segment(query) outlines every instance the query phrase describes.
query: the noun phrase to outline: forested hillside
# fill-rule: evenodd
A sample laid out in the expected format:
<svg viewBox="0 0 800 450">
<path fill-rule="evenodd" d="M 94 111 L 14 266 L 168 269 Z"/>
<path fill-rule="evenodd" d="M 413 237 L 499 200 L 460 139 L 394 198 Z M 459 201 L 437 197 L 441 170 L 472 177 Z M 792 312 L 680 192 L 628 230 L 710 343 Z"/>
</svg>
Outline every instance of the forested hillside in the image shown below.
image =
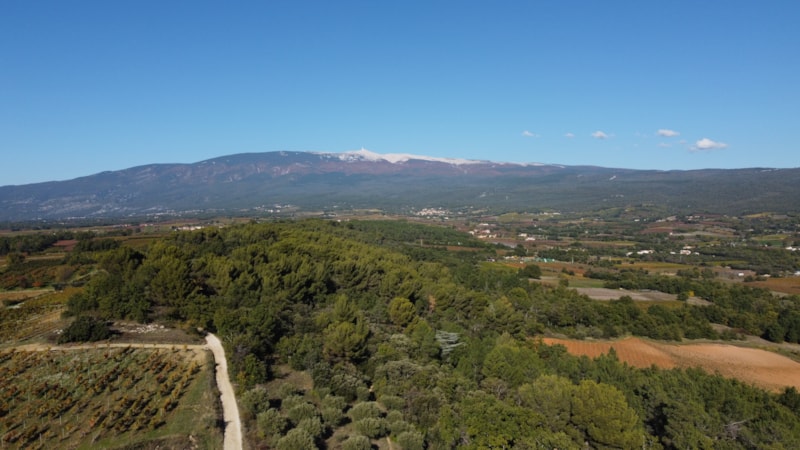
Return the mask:
<svg viewBox="0 0 800 450">
<path fill-rule="evenodd" d="M 177 233 L 138 249 L 127 246 L 85 246 L 70 254 L 73 264 L 97 266 L 82 292 L 69 298 L 68 313 L 80 317 L 167 321 L 217 332 L 226 345 L 231 375 L 236 382 L 252 448 L 369 448 L 371 440 L 388 437 L 403 449 L 476 448 L 706 448 L 781 449 L 800 448 L 800 395 L 791 387 L 778 395 L 697 370 L 634 369 L 619 362 L 613 354 L 593 360 L 568 355 L 563 347 L 545 345 L 536 337 L 549 330 L 575 336 L 616 336 L 628 333 L 677 340 L 687 337 L 720 337 L 710 323 L 724 323 L 779 340 L 800 339 L 800 301 L 795 296 L 780 298 L 760 289 L 732 287 L 685 272 L 663 290 L 706 296 L 712 307 L 638 308 L 629 298 L 600 304 L 562 284 L 553 288 L 533 281 L 536 270 L 521 270 L 486 262 L 498 249 L 455 231 L 400 222 L 350 222 L 302 221 L 245 225 Z M 599 270 L 593 274 L 614 286 L 637 282 L 650 288 L 669 281 L 643 273 L 616 275 Z M 309 378 L 311 384 L 302 388 L 283 379 L 288 373 Z"/>
</svg>

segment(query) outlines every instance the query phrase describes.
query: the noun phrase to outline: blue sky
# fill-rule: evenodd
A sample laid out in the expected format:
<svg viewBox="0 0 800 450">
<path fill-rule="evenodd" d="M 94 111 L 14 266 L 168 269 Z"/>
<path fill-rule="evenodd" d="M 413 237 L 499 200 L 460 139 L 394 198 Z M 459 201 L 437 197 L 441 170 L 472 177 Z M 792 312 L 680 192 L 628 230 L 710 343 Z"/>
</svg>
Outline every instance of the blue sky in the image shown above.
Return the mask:
<svg viewBox="0 0 800 450">
<path fill-rule="evenodd" d="M 800 167 L 797 135 L 800 129 L 800 1 L 529 1 L 507 2 L 467 1 L 338 2 L 274 1 L 233 2 L 179 1 L 0 1 L 0 185 L 59 180 L 157 162 L 194 162 L 227 154 L 285 150 L 341 152 L 365 148 L 378 153 L 407 153 L 444 157 L 651 169 Z"/>
</svg>

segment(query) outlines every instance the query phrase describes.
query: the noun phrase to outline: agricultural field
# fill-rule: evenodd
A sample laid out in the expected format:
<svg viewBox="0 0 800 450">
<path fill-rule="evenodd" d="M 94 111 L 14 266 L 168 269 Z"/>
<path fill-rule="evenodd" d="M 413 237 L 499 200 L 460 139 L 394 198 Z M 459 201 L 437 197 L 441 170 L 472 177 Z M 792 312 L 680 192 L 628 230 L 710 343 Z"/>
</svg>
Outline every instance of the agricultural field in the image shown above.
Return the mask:
<svg viewBox="0 0 800 450">
<path fill-rule="evenodd" d="M 672 344 L 631 337 L 614 341 L 596 341 L 550 338 L 543 338 L 544 344 L 565 346 L 570 353 L 594 358 L 602 354 L 606 354 L 613 348 L 619 360 L 635 367 L 646 368 L 652 365 L 667 369 L 672 368 L 700 367 L 710 373 L 717 373 L 729 378 L 734 378 L 761 388 L 777 392 L 788 386 L 800 389 L 800 363 L 789 358 L 768 350 L 715 343 Z"/>
<path fill-rule="evenodd" d="M 49 289 L 20 290 L 0 292 L 0 299 L 4 303 L 0 309 L 0 345 L 34 339 L 43 339 L 54 333 L 64 325 L 61 315 L 64 309 L 64 305 L 69 297 L 81 289 L 69 287 L 60 292 Z"/>
<path fill-rule="evenodd" d="M 0 389 L 0 447 L 5 448 L 64 449 L 101 448 L 221 448 L 222 435 L 217 423 L 218 411 L 217 393 L 213 379 L 213 358 L 199 346 L 166 346 L 151 348 L 105 344 L 49 348 L 36 344 L 0 351 L 0 379 L 5 380 Z"/>
<path fill-rule="evenodd" d="M 783 294 L 796 295 L 800 295 L 800 276 L 789 276 L 791 277 L 771 278 L 765 280 L 748 283 L 751 286 L 764 288 L 774 292 L 778 292 Z"/>
<path fill-rule="evenodd" d="M 649 302 L 658 302 L 661 304 L 672 304 L 681 305 L 684 303 L 676 301 L 676 295 L 664 293 L 656 291 L 636 291 L 621 289 L 613 289 L 598 287 L 576 287 L 576 291 L 589 297 L 595 300 L 605 301 L 618 299 L 623 296 L 630 296 L 634 301 Z M 569 286 L 574 286 L 571 282 Z"/>
</svg>

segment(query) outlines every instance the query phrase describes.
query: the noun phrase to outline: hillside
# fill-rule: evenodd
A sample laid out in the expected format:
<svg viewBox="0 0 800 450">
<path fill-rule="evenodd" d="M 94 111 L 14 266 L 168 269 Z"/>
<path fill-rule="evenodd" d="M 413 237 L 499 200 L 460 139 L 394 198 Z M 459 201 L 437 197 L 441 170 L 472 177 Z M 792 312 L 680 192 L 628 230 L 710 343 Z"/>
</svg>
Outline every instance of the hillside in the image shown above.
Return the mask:
<svg viewBox="0 0 800 450">
<path fill-rule="evenodd" d="M 681 264 L 648 263 L 653 273 L 642 269 L 644 261 L 615 254 L 618 241 L 600 241 L 605 258 L 580 258 L 592 245 L 564 247 L 577 261 L 542 263 L 541 269 L 512 258 L 521 249 L 491 244 L 450 227 L 437 227 L 405 221 L 364 221 L 286 220 L 223 226 L 145 236 L 100 235 L 81 231 L 72 250 L 53 249 L 52 232 L 8 236 L 6 264 L 0 274 L 9 296 L 0 314 L 1 341 L 19 350 L 20 340 L 32 339 L 41 345 L 94 334 L 103 325 L 137 322 L 169 325 L 187 330 L 209 329 L 221 337 L 239 404 L 246 448 L 399 448 L 412 449 L 437 448 L 797 448 L 800 444 L 800 398 L 794 385 L 799 365 L 781 366 L 774 357 L 762 371 L 787 367 L 787 377 L 756 386 L 738 370 L 721 376 L 696 368 L 697 363 L 634 368 L 624 348 L 591 359 L 574 356 L 545 337 L 557 335 L 578 339 L 614 339 L 631 335 L 661 341 L 740 339 L 744 334 L 795 346 L 800 340 L 800 299 L 719 278 L 698 252 Z M 87 420 L 70 409 L 63 419 L 75 428 L 72 434 L 49 429 L 44 421 L 26 422 L 25 399 L 39 397 L 45 420 L 55 419 L 68 407 L 53 403 L 38 383 L 69 362 L 5 352 L 9 399 L 2 436 L 52 449 L 61 440 L 97 436 L 120 450 L 128 439 L 160 445 L 166 437 L 187 440 L 186 433 L 152 438 L 182 425 L 174 412 L 160 410 L 174 394 L 160 389 L 159 373 L 145 374 L 129 398 L 122 387 L 97 396 L 75 395 L 73 403 L 90 401 Z M 618 287 L 674 294 L 676 299 L 636 300 L 624 295 L 615 300 L 593 300 L 569 286 L 601 284 L 609 290 Z M 100 375 L 117 369 L 98 352 L 97 359 L 58 379 L 68 391 L 91 366 Z M 23 256 L 11 250 L 32 244 L 33 236 L 41 236 L 40 250 Z M 186 405 L 198 404 L 190 399 L 191 383 L 198 383 L 182 375 L 166 376 L 186 386 Z M 145 409 L 147 423 L 124 411 L 128 401 Z M 151 341 L 126 367 L 148 360 Z M 763 256 L 787 249 L 770 249 L 754 243 L 752 249 Z M 24 302 L 21 297 L 23 286 L 37 287 Z M 198 416 L 191 426 L 208 428 L 208 422 Z M 691 293 L 705 302 L 681 301 Z M 180 356 L 185 348 L 164 355 L 165 359 Z M 686 245 L 682 237 L 674 236 L 677 246 Z M 107 351 L 102 340 L 97 351 Z"/>
<path fill-rule="evenodd" d="M 339 210 L 370 208 L 394 212 L 406 212 L 429 207 L 443 207 L 453 209 L 488 209 L 493 212 L 552 209 L 582 211 L 646 204 L 689 213 L 700 212 L 739 214 L 765 211 L 784 212 L 800 208 L 800 169 L 756 169 L 672 171 L 649 171 L 580 166 L 504 163 L 433 158 L 409 155 L 378 155 L 364 150 L 348 153 L 270 152 L 232 155 L 189 164 L 153 164 L 62 181 L 0 187 L 0 221 L 59 220 L 73 218 L 117 218 L 162 215 L 239 214 L 265 214 L 288 209 L 304 211 Z"/>
</svg>

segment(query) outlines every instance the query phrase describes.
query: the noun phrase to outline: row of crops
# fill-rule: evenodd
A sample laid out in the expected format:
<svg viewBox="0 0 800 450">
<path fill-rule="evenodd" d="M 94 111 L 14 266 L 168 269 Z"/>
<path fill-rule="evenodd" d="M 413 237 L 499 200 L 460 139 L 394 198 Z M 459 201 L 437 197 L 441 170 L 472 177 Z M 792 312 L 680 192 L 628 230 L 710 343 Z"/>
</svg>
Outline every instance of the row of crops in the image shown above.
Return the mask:
<svg viewBox="0 0 800 450">
<path fill-rule="evenodd" d="M 73 447 L 85 443 L 133 432 L 139 433 L 157 429 L 165 424 L 202 367 L 201 357 L 194 351 L 174 349 L 100 347 L 95 349 L 36 351 L 7 351 L 0 353 L 0 428 L 0 446 L 34 448 Z"/>
</svg>

